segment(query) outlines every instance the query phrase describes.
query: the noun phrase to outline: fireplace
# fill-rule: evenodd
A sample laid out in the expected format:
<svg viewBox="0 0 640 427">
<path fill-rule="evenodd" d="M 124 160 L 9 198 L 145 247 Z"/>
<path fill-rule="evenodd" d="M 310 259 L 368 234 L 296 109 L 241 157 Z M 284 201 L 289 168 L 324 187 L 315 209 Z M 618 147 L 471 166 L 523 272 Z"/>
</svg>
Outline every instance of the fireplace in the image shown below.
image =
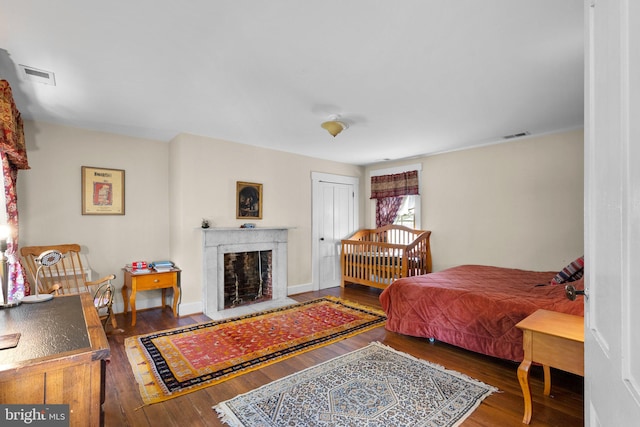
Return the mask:
<svg viewBox="0 0 640 427">
<path fill-rule="evenodd" d="M 203 313 L 213 319 L 225 318 L 293 303 L 287 296 L 287 248 L 288 228 L 283 228 L 211 228 L 203 230 Z"/>
<path fill-rule="evenodd" d="M 260 251 L 224 253 L 224 309 L 233 308 L 240 306 L 267 301 L 272 299 L 272 250 Z"/>
</svg>

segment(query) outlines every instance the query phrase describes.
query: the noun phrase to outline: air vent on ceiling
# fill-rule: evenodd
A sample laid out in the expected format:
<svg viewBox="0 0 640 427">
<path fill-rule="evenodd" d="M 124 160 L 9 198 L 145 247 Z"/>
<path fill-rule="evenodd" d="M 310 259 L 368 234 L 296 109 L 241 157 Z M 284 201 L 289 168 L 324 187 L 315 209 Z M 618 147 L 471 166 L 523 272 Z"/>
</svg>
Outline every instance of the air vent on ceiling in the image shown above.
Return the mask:
<svg viewBox="0 0 640 427">
<path fill-rule="evenodd" d="M 34 68 L 29 66 L 19 65 L 24 79 L 31 81 L 46 84 L 56 86 L 54 72 Z"/>
<path fill-rule="evenodd" d="M 503 136 L 503 139 L 510 139 L 517 138 L 529 135 L 531 133 L 528 131 L 524 131 L 526 132 L 522 132 L 514 134 Z"/>
</svg>

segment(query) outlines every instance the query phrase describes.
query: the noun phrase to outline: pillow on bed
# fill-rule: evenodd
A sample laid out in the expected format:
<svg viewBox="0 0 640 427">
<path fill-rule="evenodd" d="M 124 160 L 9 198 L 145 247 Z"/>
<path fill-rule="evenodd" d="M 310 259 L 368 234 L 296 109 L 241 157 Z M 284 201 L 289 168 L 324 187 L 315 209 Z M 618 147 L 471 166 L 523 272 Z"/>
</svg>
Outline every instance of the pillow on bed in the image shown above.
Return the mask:
<svg viewBox="0 0 640 427">
<path fill-rule="evenodd" d="M 560 271 L 550 282 L 551 284 L 555 285 L 568 282 L 571 282 L 582 278 L 584 271 L 584 256 L 581 256 L 572 262 Z"/>
</svg>

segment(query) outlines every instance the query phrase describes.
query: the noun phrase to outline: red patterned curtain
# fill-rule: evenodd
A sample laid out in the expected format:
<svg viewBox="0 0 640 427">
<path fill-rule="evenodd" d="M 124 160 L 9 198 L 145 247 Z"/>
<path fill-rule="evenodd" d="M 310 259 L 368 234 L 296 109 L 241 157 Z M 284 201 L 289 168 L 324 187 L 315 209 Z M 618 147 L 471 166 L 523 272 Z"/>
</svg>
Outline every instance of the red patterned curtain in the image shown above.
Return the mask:
<svg viewBox="0 0 640 427">
<path fill-rule="evenodd" d="M 20 114 L 15 104 L 9 83 L 5 80 L 0 80 L 0 150 L 8 156 L 10 163 L 18 169 L 29 169 L 23 127 L 23 122 Z"/>
<path fill-rule="evenodd" d="M 15 104 L 9 83 L 5 80 L 0 80 L 0 156 L 2 163 L 2 171 L 4 179 L 4 188 L 7 222 L 11 230 L 6 255 L 8 259 L 9 295 L 9 300 L 20 299 L 25 295 L 29 293 L 29 289 L 25 287 L 25 277 L 17 255 L 18 251 L 18 216 L 16 186 L 17 173 L 19 169 L 29 169 L 27 157 L 22 118 Z"/>
<path fill-rule="evenodd" d="M 392 224 L 396 218 L 399 210 L 402 205 L 404 197 L 400 196 L 398 197 L 391 197 L 381 198 L 376 200 L 376 227 L 380 227 L 388 224 Z"/>
<path fill-rule="evenodd" d="M 416 170 L 396 174 L 376 176 L 371 176 L 371 199 L 376 199 L 376 227 L 380 227 L 389 224 L 393 223 L 402 204 L 405 195 L 419 195 L 419 186 L 418 171 Z"/>
<path fill-rule="evenodd" d="M 418 171 L 414 170 L 397 174 L 376 176 L 371 176 L 371 199 L 379 199 L 389 197 L 394 197 L 419 194 L 419 186 Z"/>
</svg>

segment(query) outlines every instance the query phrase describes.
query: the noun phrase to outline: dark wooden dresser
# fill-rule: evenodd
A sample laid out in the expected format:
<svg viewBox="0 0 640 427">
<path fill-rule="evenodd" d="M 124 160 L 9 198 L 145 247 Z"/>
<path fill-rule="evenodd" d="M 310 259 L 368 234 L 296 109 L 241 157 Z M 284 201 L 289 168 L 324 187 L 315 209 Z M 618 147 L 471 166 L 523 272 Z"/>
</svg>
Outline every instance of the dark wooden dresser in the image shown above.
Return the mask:
<svg viewBox="0 0 640 427">
<path fill-rule="evenodd" d="M 59 296 L 50 301 L 34 304 L 22 304 L 16 307 L 0 310 L 0 335 L 21 333 L 17 347 L 0 350 L 0 404 L 69 404 L 69 421 L 71 426 L 98 426 L 103 424 L 102 404 L 105 396 L 104 390 L 106 362 L 110 355 L 109 345 L 90 294 L 84 293 L 79 295 Z"/>
</svg>

